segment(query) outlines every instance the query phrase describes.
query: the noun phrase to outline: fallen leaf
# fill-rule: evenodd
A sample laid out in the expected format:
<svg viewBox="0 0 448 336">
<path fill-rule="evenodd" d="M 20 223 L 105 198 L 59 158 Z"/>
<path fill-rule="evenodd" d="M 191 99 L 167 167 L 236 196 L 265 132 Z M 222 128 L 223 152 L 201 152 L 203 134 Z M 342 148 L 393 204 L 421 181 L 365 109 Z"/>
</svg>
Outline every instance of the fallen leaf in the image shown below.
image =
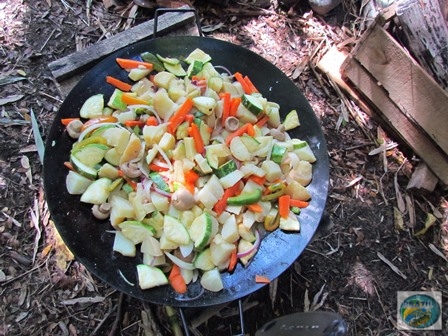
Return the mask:
<svg viewBox="0 0 448 336">
<path fill-rule="evenodd" d="M 25 173 L 31 185 L 32 183 L 32 174 L 30 165 L 29 160 L 27 156 L 23 155 L 21 158 L 21 163 L 22 167 L 26 170 Z"/>
<path fill-rule="evenodd" d="M 393 209 L 394 217 L 394 225 L 397 230 L 401 230 L 404 231 L 405 229 L 404 221 L 403 218 L 402 213 L 398 208 L 394 207 Z"/>
<path fill-rule="evenodd" d="M 0 99 L 0 106 L 5 105 L 9 103 L 15 102 L 18 101 L 24 97 L 24 95 L 12 95 L 5 98 Z"/>
<path fill-rule="evenodd" d="M 308 289 L 306 289 L 304 295 L 304 312 L 308 312 L 310 308 L 310 304 L 308 292 Z"/>
<path fill-rule="evenodd" d="M 6 77 L 0 77 L 0 86 L 5 85 L 11 84 L 19 81 L 26 80 L 26 78 L 25 77 L 13 76 L 10 76 Z"/>
<path fill-rule="evenodd" d="M 61 304 L 68 305 L 80 304 L 91 303 L 96 303 L 103 302 L 105 299 L 106 298 L 101 296 L 97 296 L 95 297 L 83 297 L 72 299 L 61 301 Z"/>
<path fill-rule="evenodd" d="M 429 228 L 433 226 L 436 222 L 437 221 L 436 217 L 432 214 L 431 213 L 427 213 L 427 216 L 425 221 L 424 228 L 414 234 L 415 237 L 417 237 L 425 234 Z"/>
</svg>

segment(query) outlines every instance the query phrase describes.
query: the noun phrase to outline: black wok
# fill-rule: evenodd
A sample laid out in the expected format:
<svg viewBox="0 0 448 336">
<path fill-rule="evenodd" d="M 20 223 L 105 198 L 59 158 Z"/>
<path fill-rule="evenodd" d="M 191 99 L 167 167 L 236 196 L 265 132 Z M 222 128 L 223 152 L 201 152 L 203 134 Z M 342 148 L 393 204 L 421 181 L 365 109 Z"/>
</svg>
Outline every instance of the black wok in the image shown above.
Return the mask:
<svg viewBox="0 0 448 336">
<path fill-rule="evenodd" d="M 310 241 L 320 221 L 325 206 L 328 188 L 329 167 L 326 144 L 320 125 L 308 102 L 294 84 L 276 67 L 260 56 L 244 48 L 216 39 L 188 36 L 190 37 L 165 37 L 143 42 L 129 46 L 105 59 L 91 70 L 73 89 L 63 103 L 54 121 L 47 140 L 44 164 L 44 186 L 51 216 L 64 241 L 75 256 L 88 270 L 113 287 L 136 298 L 157 304 L 181 307 L 196 307 L 220 304 L 241 298 L 259 289 L 263 286 L 254 282 L 255 275 L 263 275 L 274 280 L 297 259 Z M 232 72 L 238 71 L 249 76 L 260 91 L 267 99 L 279 103 L 283 114 L 293 109 L 299 110 L 301 126 L 292 132 L 293 136 L 308 141 L 317 158 L 313 172 L 313 180 L 308 188 L 313 197 L 310 206 L 303 210 L 299 217 L 302 229 L 300 233 L 286 233 L 278 230 L 264 237 L 258 252 L 247 268 L 238 265 L 233 274 L 223 273 L 224 290 L 217 293 L 202 291 L 198 283 L 190 285 L 187 295 L 181 296 L 172 291 L 169 285 L 148 290 L 140 290 L 137 283 L 135 266 L 141 260 L 139 256 L 134 259 L 120 256 L 112 251 L 113 235 L 106 231 L 111 229 L 110 223 L 96 220 L 91 214 L 91 206 L 80 202 L 79 197 L 68 194 L 65 184 L 67 171 L 63 163 L 68 160 L 73 140 L 69 138 L 61 124 L 61 118 L 79 116 L 79 110 L 85 100 L 93 94 L 103 93 L 107 100 L 113 91 L 112 87 L 105 83 L 105 75 L 111 75 L 126 81 L 126 73 L 117 66 L 115 57 L 138 58 L 139 54 L 146 51 L 166 56 L 177 57 L 186 56 L 196 48 L 200 48 L 212 56 L 212 64 L 225 66 Z M 119 271 L 135 285 L 131 286 L 120 276 Z"/>
</svg>

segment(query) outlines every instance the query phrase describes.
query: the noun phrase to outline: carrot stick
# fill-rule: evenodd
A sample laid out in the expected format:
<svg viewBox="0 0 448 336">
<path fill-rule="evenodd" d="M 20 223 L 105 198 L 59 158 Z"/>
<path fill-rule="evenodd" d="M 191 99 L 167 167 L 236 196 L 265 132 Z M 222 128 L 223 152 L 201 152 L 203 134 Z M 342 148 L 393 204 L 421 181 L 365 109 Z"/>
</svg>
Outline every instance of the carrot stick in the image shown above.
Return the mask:
<svg viewBox="0 0 448 336">
<path fill-rule="evenodd" d="M 231 104 L 230 110 L 229 112 L 229 116 L 231 116 L 235 117 L 237 115 L 237 111 L 239 106 L 241 102 L 241 98 L 240 97 L 236 97 L 232 99 Z"/>
<path fill-rule="evenodd" d="M 117 122 L 118 120 L 116 117 L 112 116 L 102 116 L 96 118 L 90 119 L 84 123 L 84 124 L 81 128 L 81 132 L 91 126 L 98 123 L 111 122 Z"/>
<path fill-rule="evenodd" d="M 270 283 L 270 279 L 264 276 L 260 275 L 255 275 L 255 282 L 258 283 L 266 284 Z"/>
<path fill-rule="evenodd" d="M 250 94 L 251 93 L 251 89 L 246 82 L 243 77 L 241 73 L 237 72 L 234 75 L 235 79 L 240 83 L 243 89 L 246 94 Z"/>
<path fill-rule="evenodd" d="M 185 120 L 190 124 L 194 121 L 194 115 L 190 114 L 188 114 L 185 116 Z"/>
<path fill-rule="evenodd" d="M 227 92 L 222 94 L 223 104 L 222 127 L 223 126 L 224 128 L 225 122 L 230 115 L 231 101 L 230 93 Z"/>
<path fill-rule="evenodd" d="M 248 124 L 247 129 L 247 133 L 248 135 L 253 137 L 254 135 L 255 137 L 255 130 L 253 125 L 249 123 Z"/>
<path fill-rule="evenodd" d="M 257 88 L 254 85 L 248 76 L 246 76 L 245 75 L 244 80 L 250 89 L 251 91 L 251 93 L 257 93 L 259 92 Z"/>
<path fill-rule="evenodd" d="M 203 153 L 205 149 L 204 146 L 204 142 L 200 133 L 198 126 L 194 123 L 192 123 L 189 128 L 189 135 L 194 138 L 195 146 L 197 152 L 202 154 Z"/>
<path fill-rule="evenodd" d="M 231 272 L 235 269 L 237 262 L 237 252 L 236 247 L 232 252 L 230 256 L 230 259 L 228 267 L 228 271 Z"/>
<path fill-rule="evenodd" d="M 253 128 L 252 124 L 248 123 L 246 123 L 237 130 L 232 133 L 228 135 L 225 141 L 227 145 L 230 145 L 231 142 L 235 137 L 243 135 L 244 133 L 248 133 L 248 129 L 251 127 L 252 127 L 252 131 L 254 131 Z"/>
<path fill-rule="evenodd" d="M 132 59 L 116 58 L 116 61 L 122 69 L 130 69 L 139 68 L 151 70 L 153 68 L 153 64 L 146 62 L 136 60 Z"/>
<path fill-rule="evenodd" d="M 267 122 L 269 120 L 269 116 L 265 115 L 256 122 L 255 125 L 256 126 L 260 128 L 264 126 Z"/>
<path fill-rule="evenodd" d="M 190 171 L 184 172 L 184 177 L 185 181 L 189 182 L 194 183 L 199 179 L 199 175 L 195 172 L 192 170 L 188 170 Z"/>
<path fill-rule="evenodd" d="M 254 212 L 259 213 L 263 212 L 263 209 L 261 205 L 257 203 L 253 204 L 251 204 L 246 206 L 250 211 Z"/>
<path fill-rule="evenodd" d="M 260 185 L 263 185 L 265 183 L 266 179 L 266 177 L 264 176 L 261 177 L 256 175 L 250 175 L 249 179 L 256 183 Z"/>
<path fill-rule="evenodd" d="M 127 104 L 128 105 L 149 105 L 149 102 L 139 98 L 133 96 L 129 94 L 124 93 L 121 98 L 122 98 L 123 103 Z"/>
<path fill-rule="evenodd" d="M 62 120 L 61 118 L 61 123 L 65 126 L 66 126 L 71 122 L 75 120 L 80 120 L 80 118 L 63 118 Z"/>
<path fill-rule="evenodd" d="M 282 218 L 286 218 L 289 216 L 290 206 L 290 195 L 283 195 L 279 197 L 278 202 L 278 209 L 279 213 Z"/>
<path fill-rule="evenodd" d="M 128 121 L 124 121 L 124 125 L 128 127 L 136 127 L 136 126 L 140 127 L 140 128 L 144 126 L 146 124 L 143 121 L 139 120 L 126 120 Z"/>
<path fill-rule="evenodd" d="M 294 207 L 303 208 L 307 207 L 309 204 L 309 202 L 300 200 L 292 199 L 290 199 L 290 206 Z"/>
<path fill-rule="evenodd" d="M 171 117 L 169 121 L 170 124 L 169 127 L 170 132 L 172 133 L 176 132 L 177 128 L 184 120 L 186 116 L 191 110 L 193 106 L 193 102 L 191 98 L 187 98 L 175 113 Z"/>
<path fill-rule="evenodd" d="M 239 190 L 240 185 L 241 184 L 237 183 L 236 184 L 226 189 L 225 189 L 224 193 L 222 197 L 214 206 L 213 210 L 216 212 L 218 216 L 222 214 L 222 212 L 226 209 L 227 205 L 227 199 L 230 197 L 234 196 Z"/>
<path fill-rule="evenodd" d="M 171 285 L 176 292 L 180 294 L 186 293 L 187 289 L 186 283 L 180 272 L 180 269 L 178 265 L 174 264 L 173 265 L 171 271 L 168 278 Z"/>
<path fill-rule="evenodd" d="M 162 167 L 157 165 L 153 163 L 150 163 L 149 166 L 148 166 L 151 171 L 162 172 L 169 170 L 168 168 Z"/>
<path fill-rule="evenodd" d="M 153 116 L 151 116 L 147 118 L 146 123 L 147 126 L 155 126 L 159 125 L 157 118 Z"/>
<path fill-rule="evenodd" d="M 133 86 L 120 80 L 111 76 L 106 76 L 106 82 L 121 90 L 122 91 L 130 91 L 132 87 Z"/>
<path fill-rule="evenodd" d="M 135 192 L 137 189 L 137 182 L 136 182 L 132 180 L 127 176 L 125 174 L 122 170 L 118 170 L 118 176 L 123 178 L 133 189 Z"/>
</svg>

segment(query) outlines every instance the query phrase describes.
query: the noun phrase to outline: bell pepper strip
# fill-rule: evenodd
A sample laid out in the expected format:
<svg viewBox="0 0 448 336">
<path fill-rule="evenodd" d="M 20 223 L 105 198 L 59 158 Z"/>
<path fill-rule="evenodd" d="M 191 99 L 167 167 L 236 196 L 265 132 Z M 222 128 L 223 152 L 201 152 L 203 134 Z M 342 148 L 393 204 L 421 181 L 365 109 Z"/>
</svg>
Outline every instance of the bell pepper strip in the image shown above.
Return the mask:
<svg viewBox="0 0 448 336">
<path fill-rule="evenodd" d="M 205 150 L 204 143 L 204 142 L 200 133 L 200 131 L 198 127 L 195 123 L 192 123 L 189 128 L 189 134 L 194 140 L 196 151 L 201 154 L 203 154 Z"/>
<path fill-rule="evenodd" d="M 262 284 L 266 284 L 270 283 L 270 279 L 265 276 L 259 275 L 255 275 L 255 282 L 258 283 Z"/>
<path fill-rule="evenodd" d="M 62 117 L 61 122 L 64 126 L 68 126 L 69 123 L 76 120 L 80 120 L 80 118 L 63 118 Z"/>
<path fill-rule="evenodd" d="M 255 124 L 255 126 L 256 126 L 260 128 L 264 126 L 267 122 L 269 120 L 269 116 L 267 115 L 265 115 L 259 119 Z"/>
<path fill-rule="evenodd" d="M 309 202 L 300 200 L 292 199 L 290 199 L 290 207 L 304 208 L 308 206 L 309 204 Z"/>
<path fill-rule="evenodd" d="M 245 75 L 244 80 L 249 88 L 250 88 L 252 94 L 253 93 L 259 93 L 258 89 L 257 89 L 248 76 L 246 76 Z"/>
<path fill-rule="evenodd" d="M 176 112 L 170 117 L 169 122 L 169 129 L 170 133 L 174 134 L 176 131 L 178 127 L 185 119 L 191 110 L 193 106 L 193 102 L 191 98 L 187 98 L 182 104 Z"/>
<path fill-rule="evenodd" d="M 256 189 L 250 192 L 244 193 L 243 193 L 237 196 L 229 197 L 227 200 L 227 205 L 245 206 L 249 205 L 254 204 L 261 200 L 262 194 L 262 193 L 261 189 Z"/>
<path fill-rule="evenodd" d="M 263 212 L 263 209 L 261 205 L 257 203 L 253 204 L 250 204 L 246 206 L 249 210 L 256 213 L 260 213 Z"/>
<path fill-rule="evenodd" d="M 182 294 L 186 293 L 187 289 L 187 286 L 185 281 L 180 272 L 180 269 L 178 265 L 174 264 L 173 265 L 168 278 L 170 283 L 170 284 L 177 293 Z"/>
<path fill-rule="evenodd" d="M 235 97 L 233 98 L 232 98 L 230 106 L 229 116 L 235 117 L 237 114 L 238 109 L 241 102 L 241 97 Z"/>
<path fill-rule="evenodd" d="M 127 120 L 123 122 L 125 126 L 133 128 L 134 127 L 138 127 L 142 128 L 145 124 L 146 123 L 140 120 Z"/>
<path fill-rule="evenodd" d="M 226 144 L 229 146 L 231 142 L 234 138 L 242 135 L 245 133 L 246 133 L 251 136 L 255 135 L 255 131 L 252 124 L 251 123 L 247 123 L 245 124 L 235 131 L 229 134 L 225 140 Z"/>
<path fill-rule="evenodd" d="M 99 123 L 112 122 L 117 122 L 118 120 L 116 117 L 112 116 L 100 116 L 102 117 L 93 118 L 86 121 L 81 128 L 81 132 L 91 126 Z"/>
<path fill-rule="evenodd" d="M 230 115 L 231 101 L 231 97 L 229 92 L 226 92 L 220 95 L 223 101 L 223 112 L 221 121 L 222 121 L 223 128 L 227 119 Z"/>
<path fill-rule="evenodd" d="M 138 98 L 126 93 L 124 93 L 121 98 L 122 102 L 128 105 L 149 105 L 149 102 L 142 99 Z"/>
<path fill-rule="evenodd" d="M 132 87 L 133 86 L 120 80 L 114 77 L 110 76 L 106 76 L 106 81 L 107 83 L 112 85 L 122 91 L 123 91 L 127 92 L 131 90 Z"/>
<path fill-rule="evenodd" d="M 290 195 L 283 195 L 279 197 L 278 202 L 278 210 L 281 218 L 286 218 L 289 216 L 290 206 Z"/>
<path fill-rule="evenodd" d="M 132 59 L 118 58 L 116 58 L 116 61 L 121 68 L 126 69 L 130 69 L 139 68 L 151 70 L 153 69 L 153 64 L 149 63 L 150 62 L 145 62 Z"/>
<path fill-rule="evenodd" d="M 147 119 L 145 124 L 148 126 L 158 126 L 159 124 L 159 123 L 156 117 L 152 116 L 149 116 Z"/>
<path fill-rule="evenodd" d="M 276 199 L 277 199 L 284 194 L 286 189 L 286 185 L 281 182 L 271 184 L 266 190 L 268 193 L 262 196 L 262 201 L 272 201 Z"/>
<path fill-rule="evenodd" d="M 234 75 L 235 78 L 241 85 L 245 94 L 252 94 L 251 89 L 250 87 L 244 79 L 244 78 L 241 73 L 237 72 Z"/>
<path fill-rule="evenodd" d="M 232 273 L 235 268 L 237 263 L 237 250 L 236 247 L 233 251 L 232 249 L 232 253 L 231 253 L 228 267 L 228 271 Z"/>
<path fill-rule="evenodd" d="M 227 203 L 228 198 L 232 197 L 233 196 L 238 192 L 240 187 L 240 183 L 237 183 L 232 186 L 224 190 L 224 193 L 221 199 L 215 204 L 213 209 L 217 214 L 218 216 L 222 214 L 222 213 L 226 208 L 228 204 Z"/>
<path fill-rule="evenodd" d="M 263 224 L 265 230 L 269 232 L 271 232 L 275 230 L 279 227 L 280 221 L 280 216 L 278 210 L 275 217 L 266 216 Z"/>
<path fill-rule="evenodd" d="M 107 145 L 107 140 L 103 137 L 97 136 L 93 136 L 84 139 L 80 142 L 75 142 L 73 145 L 71 152 L 73 153 L 79 149 L 89 144 L 96 143 Z"/>
<path fill-rule="evenodd" d="M 149 166 L 148 166 L 151 171 L 160 172 L 164 172 L 169 170 L 169 168 L 159 166 L 159 165 L 152 163 L 150 163 Z"/>
</svg>

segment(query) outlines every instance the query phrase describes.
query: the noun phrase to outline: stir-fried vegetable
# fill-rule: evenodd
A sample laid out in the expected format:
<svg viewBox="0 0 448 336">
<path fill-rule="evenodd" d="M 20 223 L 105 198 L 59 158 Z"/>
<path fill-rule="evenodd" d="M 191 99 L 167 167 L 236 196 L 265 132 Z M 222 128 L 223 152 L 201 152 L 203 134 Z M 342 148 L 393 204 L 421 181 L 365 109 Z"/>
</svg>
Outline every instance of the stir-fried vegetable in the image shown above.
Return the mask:
<svg viewBox="0 0 448 336">
<path fill-rule="evenodd" d="M 74 121 L 80 133 L 65 164 L 69 171 L 66 182 L 69 193 L 81 195 L 81 201 L 94 205 L 94 215 L 99 219 L 108 218 L 116 232 L 113 250 L 131 258 L 141 253 L 144 261 L 136 267 L 139 285 L 143 289 L 169 284 L 181 295 L 188 290 L 188 283 L 199 280 L 204 288 L 216 292 L 223 288 L 220 271 L 233 272 L 239 263 L 246 265 L 253 258 L 262 242 L 263 232 L 277 230 L 300 231 L 300 224 L 294 212 L 309 205 L 311 197 L 306 187 L 312 179 L 312 164 L 316 159 L 306 141 L 292 138 L 284 131 L 300 125 L 296 110 L 290 112 L 283 125 L 280 121 L 279 105 L 264 98 L 249 78 L 238 72 L 221 74 L 211 63 L 211 57 L 197 48 L 182 60 L 176 58 L 145 53 L 142 60 L 117 58 L 117 62 L 127 73 L 132 85 L 109 75 L 104 79 L 116 89 L 106 104 L 101 93 L 90 97 L 81 108 L 80 117 L 63 119 L 62 123 L 68 127 Z M 268 283 L 268 279 L 258 276 L 256 282 Z"/>
</svg>

